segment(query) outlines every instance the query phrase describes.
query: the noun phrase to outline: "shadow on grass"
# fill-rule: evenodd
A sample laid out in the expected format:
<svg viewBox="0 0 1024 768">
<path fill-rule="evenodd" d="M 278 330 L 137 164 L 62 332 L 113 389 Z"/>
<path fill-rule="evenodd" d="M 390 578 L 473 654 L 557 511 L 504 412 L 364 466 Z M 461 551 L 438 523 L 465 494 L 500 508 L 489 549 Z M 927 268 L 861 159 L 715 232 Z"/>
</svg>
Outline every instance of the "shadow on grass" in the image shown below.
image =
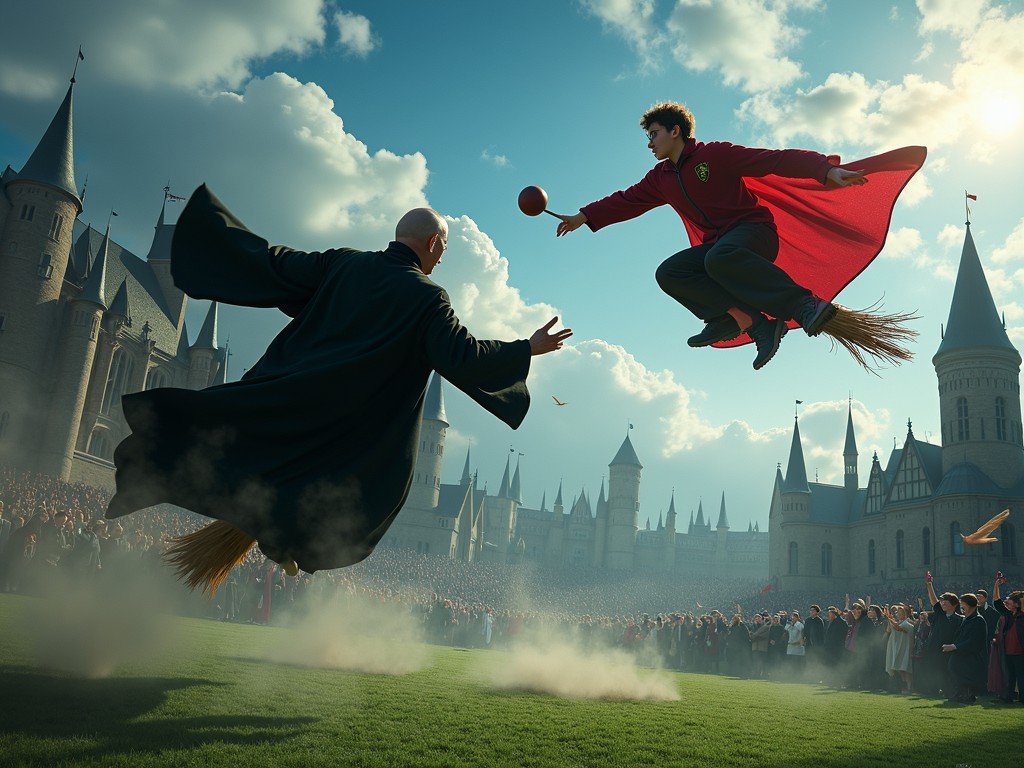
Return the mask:
<svg viewBox="0 0 1024 768">
<path fill-rule="evenodd" d="M 40 759 L 38 738 L 53 745 L 45 763 L 77 760 L 120 753 L 155 753 L 175 749 L 188 749 L 210 743 L 232 744 L 243 746 L 281 740 L 298 735 L 300 729 L 318 720 L 311 717 L 282 718 L 235 714 L 143 719 L 147 713 L 163 705 L 171 692 L 202 686 L 222 686 L 226 683 L 196 678 L 155 677 L 87 679 L 0 665 L 0 720 L 3 724 L 4 751 L 16 763 L 36 764 Z"/>
</svg>

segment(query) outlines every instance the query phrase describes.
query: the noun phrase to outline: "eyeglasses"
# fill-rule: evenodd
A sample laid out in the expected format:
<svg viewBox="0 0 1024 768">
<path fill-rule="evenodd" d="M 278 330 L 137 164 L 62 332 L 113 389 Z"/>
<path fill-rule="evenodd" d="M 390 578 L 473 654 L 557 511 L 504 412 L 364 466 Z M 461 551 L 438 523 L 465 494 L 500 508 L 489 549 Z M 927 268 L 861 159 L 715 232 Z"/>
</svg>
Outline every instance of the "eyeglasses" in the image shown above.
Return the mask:
<svg viewBox="0 0 1024 768">
<path fill-rule="evenodd" d="M 647 137 L 648 137 L 649 141 L 653 141 L 659 133 L 661 129 L 656 129 L 646 133 Z"/>
</svg>

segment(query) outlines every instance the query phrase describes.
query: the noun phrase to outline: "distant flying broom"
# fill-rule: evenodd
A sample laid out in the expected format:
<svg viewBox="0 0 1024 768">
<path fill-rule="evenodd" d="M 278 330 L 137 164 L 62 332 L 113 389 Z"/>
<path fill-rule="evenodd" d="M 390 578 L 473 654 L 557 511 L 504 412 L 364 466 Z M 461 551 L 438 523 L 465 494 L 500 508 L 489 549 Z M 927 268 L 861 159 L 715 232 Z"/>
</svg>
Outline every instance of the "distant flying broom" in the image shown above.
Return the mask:
<svg viewBox="0 0 1024 768">
<path fill-rule="evenodd" d="M 242 563 L 256 542 L 253 537 L 229 523 L 218 520 L 193 533 L 171 539 L 172 544 L 163 555 L 163 560 L 174 569 L 179 579 L 184 581 L 191 590 L 199 588 L 210 597 L 214 595 L 231 570 Z M 294 560 L 286 560 L 280 564 L 285 573 L 290 576 L 298 575 L 298 566 Z"/>
</svg>

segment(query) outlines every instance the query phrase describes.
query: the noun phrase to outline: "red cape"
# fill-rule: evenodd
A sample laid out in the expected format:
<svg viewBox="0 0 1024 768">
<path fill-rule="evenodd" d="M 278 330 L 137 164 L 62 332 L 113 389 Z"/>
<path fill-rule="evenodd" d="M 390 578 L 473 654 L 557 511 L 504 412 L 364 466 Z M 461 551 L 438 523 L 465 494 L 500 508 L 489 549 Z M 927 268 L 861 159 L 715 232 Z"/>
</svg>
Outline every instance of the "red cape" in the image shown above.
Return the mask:
<svg viewBox="0 0 1024 768">
<path fill-rule="evenodd" d="M 884 247 L 895 202 L 909 181 L 924 163 L 927 152 L 925 147 L 912 146 L 902 148 L 839 166 L 850 170 L 863 171 L 870 177 L 867 184 L 847 187 L 823 186 L 816 180 L 770 176 L 744 179 L 746 186 L 773 215 L 779 234 L 779 254 L 775 263 L 799 284 L 823 299 L 831 300 L 869 265 Z M 729 347 L 750 343 L 750 337 L 744 334 L 731 341 L 716 343 L 715 347 Z M 787 325 L 793 329 L 799 326 L 791 319 Z"/>
</svg>

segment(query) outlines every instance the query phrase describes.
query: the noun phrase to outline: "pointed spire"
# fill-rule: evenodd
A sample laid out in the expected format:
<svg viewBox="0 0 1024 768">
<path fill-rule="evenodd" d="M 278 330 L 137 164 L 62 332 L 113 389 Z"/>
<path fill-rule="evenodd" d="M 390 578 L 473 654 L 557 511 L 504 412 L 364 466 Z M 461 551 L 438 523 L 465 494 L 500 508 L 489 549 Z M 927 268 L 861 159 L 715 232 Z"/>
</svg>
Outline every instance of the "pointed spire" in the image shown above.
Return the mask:
<svg viewBox="0 0 1024 768">
<path fill-rule="evenodd" d="M 603 476 L 602 477 L 598 502 L 599 505 L 606 501 L 605 492 L 605 480 Z"/>
<path fill-rule="evenodd" d="M 509 498 L 510 486 L 510 458 L 507 457 L 503 476 L 497 496 L 499 498 Z"/>
<path fill-rule="evenodd" d="M 72 79 L 63 101 L 37 146 L 18 175 L 18 180 L 34 181 L 53 187 L 70 196 L 80 212 L 83 206 L 78 194 L 74 176 L 73 129 L 73 97 L 74 79 Z"/>
<path fill-rule="evenodd" d="M 642 469 L 642 465 L 639 460 L 627 432 L 627 435 L 616 455 L 608 466 L 624 465 L 635 466 Z"/>
<path fill-rule="evenodd" d="M 845 444 L 844 449 L 844 456 L 848 457 L 851 456 L 856 457 L 858 453 L 855 437 L 855 432 L 852 417 L 852 398 L 848 406 L 848 419 Z"/>
<path fill-rule="evenodd" d="M 646 524 L 645 528 L 646 532 L 651 530 L 651 521 L 649 515 L 646 520 Z"/>
<path fill-rule="evenodd" d="M 659 515 L 657 527 L 656 531 L 663 531 L 664 529 L 663 519 L 662 514 L 663 513 L 659 512 Z"/>
<path fill-rule="evenodd" d="M 556 508 L 563 507 L 562 490 L 562 481 L 560 481 L 554 504 Z"/>
<path fill-rule="evenodd" d="M 107 260 L 109 251 L 110 227 L 109 222 L 98 254 L 87 279 L 77 300 L 82 301 L 90 301 L 99 305 L 106 309 L 105 291 L 106 271 Z"/>
<path fill-rule="evenodd" d="M 941 343 L 933 358 L 933 364 L 938 357 L 953 350 L 980 347 L 993 347 L 1016 352 L 1001 323 L 970 229 L 968 224 L 948 318 Z"/>
<path fill-rule="evenodd" d="M 546 490 L 542 495 L 542 499 L 539 512 L 540 511 L 542 512 L 546 511 Z"/>
<path fill-rule="evenodd" d="M 775 487 L 781 489 L 782 489 L 784 485 L 784 479 L 781 470 L 781 463 L 777 463 L 777 469 L 775 479 Z"/>
<path fill-rule="evenodd" d="M 753 523 L 748 521 L 748 533 L 752 533 L 753 531 Z"/>
<path fill-rule="evenodd" d="M 697 516 L 695 525 L 699 528 L 701 527 L 705 527 L 705 523 L 702 505 L 702 500 L 699 501 Z"/>
<path fill-rule="evenodd" d="M 756 522 L 754 524 L 754 531 L 755 533 L 759 532 L 759 524 L 760 523 Z"/>
<path fill-rule="evenodd" d="M 785 492 L 802 492 L 809 493 L 810 491 L 807 479 L 805 463 L 797 418 L 794 419 L 794 429 L 788 466 L 785 478 L 784 488 Z"/>
<path fill-rule="evenodd" d="M 674 492 L 673 490 L 670 500 L 670 504 L 666 519 L 666 526 L 674 530 L 675 529 L 677 513 L 676 512 L 674 502 Z"/>
<path fill-rule="evenodd" d="M 692 508 L 689 519 L 688 530 L 688 534 L 692 534 L 694 526 L 694 516 Z"/>
<path fill-rule="evenodd" d="M 146 258 L 146 262 L 163 261 L 171 261 L 171 248 L 174 231 L 174 224 L 169 225 L 165 223 L 165 213 L 167 198 L 166 193 L 163 202 L 155 229 L 153 240 Z"/>
<path fill-rule="evenodd" d="M 718 520 L 716 525 L 716 529 L 729 529 L 726 512 L 725 494 L 723 490 L 721 499 L 720 512 Z"/>
<path fill-rule="evenodd" d="M 113 316 L 118 316 L 125 319 L 130 323 L 131 319 L 130 308 L 130 303 L 128 297 L 128 292 L 127 279 L 124 279 L 119 287 L 109 309 L 109 314 Z"/>
<path fill-rule="evenodd" d="M 446 416 L 440 374 L 434 372 L 431 377 L 427 390 L 424 404 L 423 419 L 442 422 L 446 427 L 449 426 Z"/>
<path fill-rule="evenodd" d="M 184 360 L 188 360 L 188 351 L 189 347 L 187 326 L 183 320 L 182 325 L 181 334 L 179 338 L 178 345 L 176 352 L 176 357 Z"/>
<path fill-rule="evenodd" d="M 471 479 L 470 464 L 470 459 L 471 447 L 467 447 L 467 453 L 460 484 L 465 485 L 469 483 Z"/>
<path fill-rule="evenodd" d="M 517 456 L 517 463 L 512 480 L 509 497 L 521 504 L 522 503 L 520 473 L 520 461 Z"/>
<path fill-rule="evenodd" d="M 212 301 L 208 311 L 204 323 L 196 340 L 192 347 L 194 349 L 217 349 L 218 302 Z"/>
</svg>

